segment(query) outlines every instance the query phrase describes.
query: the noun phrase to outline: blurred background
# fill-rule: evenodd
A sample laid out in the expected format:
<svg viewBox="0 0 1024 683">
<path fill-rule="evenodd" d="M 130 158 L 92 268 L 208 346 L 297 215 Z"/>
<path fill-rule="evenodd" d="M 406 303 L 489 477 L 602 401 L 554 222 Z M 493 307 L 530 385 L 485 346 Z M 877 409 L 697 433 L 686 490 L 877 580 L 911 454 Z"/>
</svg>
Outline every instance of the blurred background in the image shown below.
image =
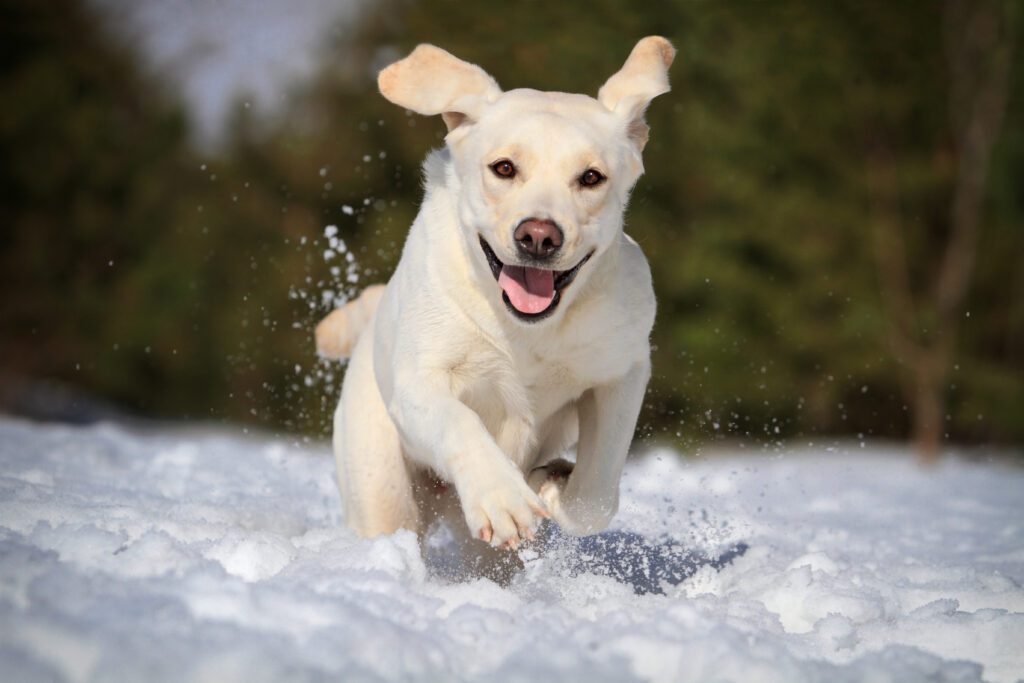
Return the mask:
<svg viewBox="0 0 1024 683">
<path fill-rule="evenodd" d="M 660 307 L 654 334 L 654 375 L 637 434 L 646 442 L 669 442 L 690 453 L 715 440 L 764 451 L 788 441 L 910 439 L 925 459 L 947 444 L 985 444 L 1019 451 L 1024 437 L 1024 66 L 1020 42 L 1023 8 L 1011 0 L 698 2 L 464 3 L 451 1 L 0 0 L 0 411 L 81 422 L 117 416 L 232 422 L 314 437 L 326 436 L 344 367 L 315 359 L 311 331 L 321 316 L 365 285 L 388 279 L 421 196 L 419 162 L 443 140 L 444 124 L 396 109 L 376 93 L 375 72 L 422 41 L 435 43 L 491 72 L 502 86 L 594 93 L 644 34 L 665 34 L 680 50 L 672 72 L 673 92 L 655 100 L 648 114 L 652 133 L 626 225 L 651 260 Z"/>
</svg>

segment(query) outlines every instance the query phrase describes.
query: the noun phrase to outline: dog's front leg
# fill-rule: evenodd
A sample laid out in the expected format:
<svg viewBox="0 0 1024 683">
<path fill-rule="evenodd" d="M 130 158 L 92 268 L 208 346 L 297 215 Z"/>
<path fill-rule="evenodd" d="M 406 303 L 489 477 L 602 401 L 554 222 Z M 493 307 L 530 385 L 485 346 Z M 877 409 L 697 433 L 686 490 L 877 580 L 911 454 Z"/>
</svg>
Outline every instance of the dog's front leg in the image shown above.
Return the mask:
<svg viewBox="0 0 1024 683">
<path fill-rule="evenodd" d="M 625 376 L 611 383 L 595 387 L 585 392 L 578 403 L 579 421 L 579 436 L 576 465 L 570 470 L 555 464 L 536 470 L 531 476 L 531 481 L 554 519 L 568 533 L 576 535 L 595 533 L 606 528 L 618 509 L 619 482 L 650 374 L 650 363 L 646 360 L 636 363 Z"/>
<path fill-rule="evenodd" d="M 420 376 L 415 380 L 399 382 L 388 408 L 409 456 L 434 470 L 441 477 L 454 485 L 462 506 L 466 521 L 473 536 L 497 546 L 516 547 L 520 539 L 531 538 L 537 516 L 548 517 L 540 499 L 526 483 L 521 472 L 500 449 L 477 414 L 453 396 L 442 379 L 425 380 Z"/>
</svg>

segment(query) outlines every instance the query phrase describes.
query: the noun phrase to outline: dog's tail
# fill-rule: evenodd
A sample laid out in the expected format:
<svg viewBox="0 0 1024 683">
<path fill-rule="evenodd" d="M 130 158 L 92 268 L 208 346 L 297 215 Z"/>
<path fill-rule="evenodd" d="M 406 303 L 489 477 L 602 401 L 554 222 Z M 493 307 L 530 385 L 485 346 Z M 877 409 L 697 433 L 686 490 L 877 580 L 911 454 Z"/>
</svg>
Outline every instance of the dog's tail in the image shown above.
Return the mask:
<svg viewBox="0 0 1024 683">
<path fill-rule="evenodd" d="M 357 341 L 373 317 L 385 289 L 385 285 L 377 284 L 368 287 L 356 298 L 330 313 L 317 325 L 315 333 L 316 348 L 318 355 L 326 358 L 343 359 L 350 357 Z"/>
</svg>

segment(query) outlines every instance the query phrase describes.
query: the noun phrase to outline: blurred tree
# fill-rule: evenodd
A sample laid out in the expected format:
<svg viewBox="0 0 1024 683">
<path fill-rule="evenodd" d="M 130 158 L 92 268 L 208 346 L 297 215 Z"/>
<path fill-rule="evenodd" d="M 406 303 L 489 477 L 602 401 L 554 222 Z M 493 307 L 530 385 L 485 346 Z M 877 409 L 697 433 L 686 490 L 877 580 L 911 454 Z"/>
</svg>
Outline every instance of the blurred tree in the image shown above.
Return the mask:
<svg viewBox="0 0 1024 683">
<path fill-rule="evenodd" d="M 300 412 L 289 400 L 295 380 L 294 361 L 308 361 L 305 332 L 290 329 L 289 287 L 301 284 L 308 269 L 309 249 L 296 253 L 283 217 L 290 193 L 275 186 L 254 197 L 230 178 L 231 160 L 202 158 L 190 145 L 185 112 L 156 76 L 145 72 L 135 54 L 91 4 L 68 0 L 36 4 L 0 0 L 0 94 L 5 104 L 0 113 L 0 224 L 0 377 L 35 376 L 78 384 L 137 413 L 177 417 L 224 417 L 270 423 L 295 423 Z M 247 221 L 248 212 L 258 212 L 257 220 Z"/>
<path fill-rule="evenodd" d="M 310 335 L 317 317 L 366 283 L 387 280 L 421 198 L 419 165 L 428 149 L 443 144 L 443 124 L 398 110 L 376 94 L 375 72 L 422 41 L 433 42 L 489 70 L 502 85 L 595 93 L 643 34 L 666 34 L 681 51 L 672 75 L 675 90 L 652 104 L 646 175 L 635 190 L 626 225 L 651 259 L 659 301 L 653 378 L 641 434 L 698 441 L 729 438 L 763 449 L 796 435 L 906 436 L 920 407 L 918 369 L 933 349 L 944 348 L 930 394 L 945 402 L 941 433 L 955 439 L 1024 442 L 1019 410 L 1024 389 L 1024 258 L 1023 130 L 986 124 L 992 171 L 986 179 L 957 103 L 984 97 L 977 75 L 998 73 L 998 50 L 978 61 L 980 38 L 931 1 L 892 3 L 859 0 L 708 3 L 664 0 L 628 6 L 609 0 L 501 6 L 436 0 L 387 0 L 363 6 L 357 22 L 331 30 L 315 77 L 290 89 L 287 114 L 271 122 L 255 120 L 241 99 L 225 147 L 202 155 L 188 146 L 186 120 L 156 82 L 80 2 L 22 3 L 0 0 L 0 93 L 8 105 L 0 114 L 4 232 L 0 236 L 0 365 L 9 370 L 68 379 L 142 410 L 164 415 L 210 415 L 323 433 L 334 404 L 341 368 L 314 360 Z M 1024 120 L 1024 72 L 1019 50 L 1005 57 L 1006 121 Z M 933 285 L 952 266 L 957 286 L 942 285 L 956 329 L 939 327 Z M 1019 19 L 1009 16 L 997 37 L 1016 35 Z M 910 349 L 894 353 L 893 335 L 907 336 Z M 956 214 L 974 221 L 965 241 Z M 977 179 L 966 198 L 959 178 Z M 913 299 L 910 315 L 899 313 L 902 298 Z"/>
<path fill-rule="evenodd" d="M 939 175 L 950 204 L 949 213 L 922 256 L 933 259 L 922 282 L 912 281 L 903 231 L 897 161 L 886 140 L 889 136 L 883 123 L 877 131 L 868 161 L 875 207 L 875 234 L 878 269 L 885 292 L 890 341 L 894 354 L 905 361 L 905 392 L 913 406 L 913 436 L 920 458 L 927 463 L 936 460 L 941 443 L 947 379 L 952 369 L 957 334 L 976 263 L 983 220 L 983 203 L 993 148 L 1001 129 L 1010 87 L 1009 71 L 1012 59 L 1014 31 L 1009 3 L 990 1 L 947 0 L 945 23 L 945 52 L 948 68 L 948 102 L 950 139 L 941 141 L 937 153 L 947 160 L 948 173 Z"/>
<path fill-rule="evenodd" d="M 78 2 L 27 3 L 5 0 L 0 5 L 0 156 L 0 224 L 0 357 L 5 371 L 70 378 L 118 400 L 148 404 L 141 394 L 164 382 L 166 392 L 192 392 L 188 379 L 176 385 L 147 358 L 142 346 L 134 347 L 140 326 L 160 330 L 167 313 L 190 307 L 189 273 L 181 272 L 182 258 L 168 259 L 167 253 L 179 253 L 178 244 L 171 244 L 181 185 L 188 182 L 181 165 L 185 129 L 183 116 L 134 66 L 132 53 L 103 30 L 98 19 Z M 155 354 L 169 353 L 180 330 L 165 329 L 162 341 L 151 349 Z M 137 310 L 135 302 L 150 295 L 160 307 Z M 174 269 L 174 278 L 155 279 L 153 273 Z"/>
</svg>

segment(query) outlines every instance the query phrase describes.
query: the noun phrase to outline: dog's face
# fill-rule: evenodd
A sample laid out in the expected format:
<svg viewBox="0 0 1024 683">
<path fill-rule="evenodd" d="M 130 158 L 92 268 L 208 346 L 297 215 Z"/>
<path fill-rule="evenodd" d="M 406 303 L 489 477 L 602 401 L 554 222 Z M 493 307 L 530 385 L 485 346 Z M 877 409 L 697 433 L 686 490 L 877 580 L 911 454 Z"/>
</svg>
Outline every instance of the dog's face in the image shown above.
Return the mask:
<svg viewBox="0 0 1024 683">
<path fill-rule="evenodd" d="M 666 73 L 675 51 L 663 38 L 651 37 L 639 42 L 623 68 L 606 83 L 597 97 L 522 89 L 503 93 L 487 73 L 432 46 L 420 46 L 410 56 L 382 71 L 379 81 L 382 93 L 396 103 L 424 114 L 442 114 L 450 130 L 446 140 L 453 160 L 460 225 L 479 272 L 489 274 L 498 282 L 493 295 L 501 297 L 513 318 L 527 324 L 545 319 L 570 303 L 573 282 L 588 277 L 587 261 L 599 256 L 618 238 L 629 193 L 643 169 L 641 155 L 648 134 L 642 116 L 651 98 L 668 90 Z"/>
<path fill-rule="evenodd" d="M 533 321 L 550 316 L 564 301 L 575 278 L 588 276 L 584 262 L 608 247 L 620 231 L 626 199 L 641 170 L 639 156 L 614 115 L 590 97 L 518 89 L 501 95 L 473 125 L 456 127 L 449 135 L 448 141 L 459 182 L 459 217 L 464 232 L 497 280 L 508 309 L 518 320 Z"/>
</svg>

